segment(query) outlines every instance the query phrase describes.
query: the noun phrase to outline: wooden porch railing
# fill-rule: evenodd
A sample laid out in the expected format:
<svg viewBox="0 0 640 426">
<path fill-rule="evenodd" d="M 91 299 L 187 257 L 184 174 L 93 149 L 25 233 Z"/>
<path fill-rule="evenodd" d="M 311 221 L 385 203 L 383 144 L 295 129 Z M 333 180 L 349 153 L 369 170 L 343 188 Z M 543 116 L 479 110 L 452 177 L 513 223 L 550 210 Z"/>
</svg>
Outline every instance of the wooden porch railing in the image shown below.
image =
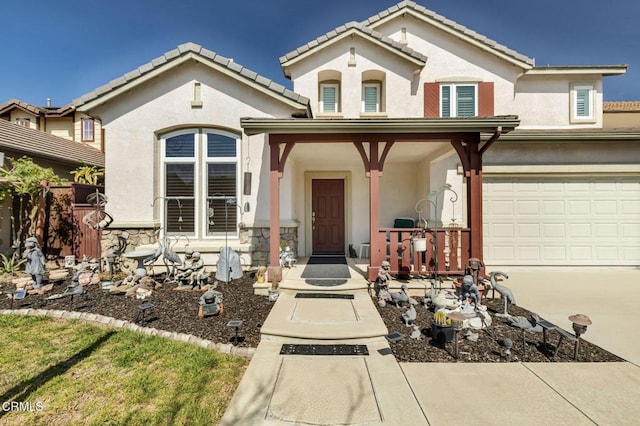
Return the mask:
<svg viewBox="0 0 640 426">
<path fill-rule="evenodd" d="M 470 228 L 443 227 L 441 228 L 379 228 L 377 247 L 387 247 L 386 259 L 390 262 L 392 275 L 406 276 L 417 275 L 432 275 L 436 273 L 440 275 L 463 275 L 470 256 Z M 418 238 L 426 238 L 426 251 L 422 252 L 414 251 L 413 242 Z"/>
</svg>

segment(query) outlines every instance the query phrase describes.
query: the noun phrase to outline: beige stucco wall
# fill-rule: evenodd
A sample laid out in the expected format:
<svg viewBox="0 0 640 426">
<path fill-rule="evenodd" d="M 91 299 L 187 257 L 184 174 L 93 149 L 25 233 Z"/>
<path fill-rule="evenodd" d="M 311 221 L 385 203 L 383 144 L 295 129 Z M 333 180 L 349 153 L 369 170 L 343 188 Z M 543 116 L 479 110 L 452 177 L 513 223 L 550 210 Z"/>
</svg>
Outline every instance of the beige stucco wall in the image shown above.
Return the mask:
<svg viewBox="0 0 640 426">
<path fill-rule="evenodd" d="M 199 63 L 190 62 L 166 72 L 159 78 L 146 83 L 89 112 L 102 120 L 105 131 L 106 147 L 105 151 L 107 175 L 105 190 L 109 200 L 106 209 L 115 213 L 113 227 L 141 227 L 160 226 L 159 207 L 152 208 L 153 201 L 159 194 L 159 140 L 167 132 L 182 128 L 214 128 L 224 130 L 241 136 L 240 117 L 290 117 L 293 108 L 252 88 Z M 241 180 L 244 172 L 251 172 L 253 176 L 252 193 L 248 198 L 240 193 L 238 204 L 250 203 L 250 212 L 242 214 L 241 222 L 253 223 L 257 217 L 268 218 L 268 178 L 268 157 L 265 153 L 265 136 L 259 135 L 251 137 L 244 136 L 241 142 L 242 159 L 238 164 Z M 192 108 L 195 82 L 201 82 L 202 107 Z M 211 241 L 211 245 L 219 248 L 220 242 Z"/>
<path fill-rule="evenodd" d="M 342 117 L 359 117 L 360 111 L 361 72 L 370 69 L 379 69 L 385 71 L 386 111 L 389 117 L 420 117 L 424 115 L 424 83 L 441 81 L 476 82 L 494 82 L 494 115 L 518 115 L 521 121 L 520 128 L 581 128 L 602 126 L 602 77 L 598 75 L 525 75 L 525 70 L 509 62 L 422 22 L 408 15 L 375 27 L 375 30 L 396 41 L 400 40 L 402 27 L 407 29 L 408 47 L 427 56 L 427 63 L 415 77 L 416 66 L 397 55 L 389 52 L 358 36 L 350 37 L 337 41 L 292 65 L 290 69 L 295 90 L 311 99 L 313 111 L 318 111 L 318 73 L 323 70 L 336 70 L 342 75 L 341 86 Z M 572 83 L 591 83 L 595 89 L 595 122 L 583 123 L 570 123 L 570 87 Z M 353 47 L 356 53 L 356 66 L 349 66 L 349 50 Z"/>
<path fill-rule="evenodd" d="M 597 76 L 544 76 L 524 76 L 517 82 L 511 113 L 518 115 L 521 121 L 520 129 L 557 128 L 595 128 L 602 127 L 602 105 L 603 101 L 602 84 L 602 79 Z M 595 122 L 583 123 L 571 123 L 570 116 L 571 111 L 570 88 L 573 83 L 594 85 L 595 91 Z"/>
<path fill-rule="evenodd" d="M 10 121 L 15 124 L 18 119 L 30 119 L 29 128 L 38 130 L 38 117 L 33 114 L 16 108 L 16 109 L 12 110 L 10 114 Z"/>
<path fill-rule="evenodd" d="M 528 142 L 519 142 L 499 141 L 484 154 L 483 165 L 532 165 L 593 164 L 637 164 L 640 157 L 640 148 L 636 142 L 630 142 L 589 143 L 581 142 L 562 141 L 546 142 L 542 141 L 534 143 Z"/>
<path fill-rule="evenodd" d="M 603 127 L 608 128 L 621 128 L 640 127 L 640 111 L 634 111 L 632 112 L 608 112 L 604 113 L 603 118 Z"/>
<path fill-rule="evenodd" d="M 334 115 L 346 118 L 357 118 L 361 116 L 361 97 L 363 73 L 372 70 L 383 71 L 385 75 L 383 86 L 385 104 L 383 112 L 389 117 L 419 117 L 423 115 L 422 108 L 423 101 L 413 84 L 413 72 L 417 67 L 380 47 L 375 46 L 359 37 L 355 37 L 343 40 L 322 50 L 314 56 L 291 67 L 293 86 L 295 91 L 310 99 L 312 108 L 316 117 L 324 116 L 319 111 L 318 97 L 319 93 L 318 78 L 318 72 L 322 70 L 338 70 L 341 76 L 340 87 L 340 97 L 341 113 Z M 349 66 L 350 53 L 350 48 L 355 48 L 355 66 Z"/>
<path fill-rule="evenodd" d="M 55 136 L 61 137 L 69 140 L 73 140 L 73 119 L 70 117 L 66 117 L 62 118 L 45 118 L 44 129 L 40 129 Z"/>
</svg>

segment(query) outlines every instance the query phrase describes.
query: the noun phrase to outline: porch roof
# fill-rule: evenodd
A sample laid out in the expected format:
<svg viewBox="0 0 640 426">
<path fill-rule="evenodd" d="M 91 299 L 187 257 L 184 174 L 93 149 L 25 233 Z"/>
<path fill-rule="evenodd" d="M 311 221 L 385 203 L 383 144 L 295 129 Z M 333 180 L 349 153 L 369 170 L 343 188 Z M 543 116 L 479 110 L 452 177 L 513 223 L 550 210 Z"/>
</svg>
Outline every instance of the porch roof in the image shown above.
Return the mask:
<svg viewBox="0 0 640 426">
<path fill-rule="evenodd" d="M 396 134 L 401 135 L 430 134 L 434 135 L 468 133 L 488 133 L 492 134 L 499 130 L 503 134 L 513 131 L 520 123 L 518 116 L 512 115 L 503 116 L 473 117 L 439 118 L 389 118 L 385 119 L 375 118 L 333 119 L 310 119 L 294 118 L 290 119 L 270 118 L 241 118 L 241 126 L 248 136 L 264 133 L 277 134 L 355 134 L 365 135 L 382 134 Z"/>
</svg>

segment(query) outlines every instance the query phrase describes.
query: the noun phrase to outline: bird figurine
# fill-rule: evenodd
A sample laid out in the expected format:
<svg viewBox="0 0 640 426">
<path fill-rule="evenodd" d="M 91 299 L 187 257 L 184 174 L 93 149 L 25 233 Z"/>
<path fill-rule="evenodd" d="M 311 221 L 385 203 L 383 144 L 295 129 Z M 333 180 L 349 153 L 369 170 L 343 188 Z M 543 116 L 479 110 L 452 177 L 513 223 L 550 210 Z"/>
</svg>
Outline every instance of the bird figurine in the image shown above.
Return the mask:
<svg viewBox="0 0 640 426">
<path fill-rule="evenodd" d="M 410 327 L 412 326 L 417 314 L 414 306 L 418 304 L 418 303 L 415 299 L 411 298 L 409 298 L 409 306 L 407 309 L 402 315 L 403 320 L 405 324 L 405 326 Z"/>
<path fill-rule="evenodd" d="M 508 304 L 516 305 L 516 301 L 514 296 L 511 290 L 507 287 L 499 284 L 496 277 L 503 277 L 508 279 L 508 275 L 502 272 L 496 271 L 490 273 L 490 281 L 492 288 L 499 293 L 504 301 L 504 309 L 503 313 L 496 314 L 496 316 L 501 317 L 510 317 L 508 310 Z"/>
<path fill-rule="evenodd" d="M 523 349 L 526 354 L 527 351 L 527 344 L 526 339 L 525 332 L 532 332 L 539 333 L 543 332 L 543 327 L 537 323 L 541 320 L 536 313 L 532 313 L 530 320 L 522 316 L 513 317 L 513 316 L 505 317 L 510 321 L 511 325 L 522 330 Z"/>
<path fill-rule="evenodd" d="M 163 262 L 167 270 L 167 277 L 175 277 L 177 269 L 177 267 L 182 265 L 182 260 L 176 252 L 171 249 L 170 244 L 170 238 L 166 235 L 164 239 L 164 244 L 161 244 L 162 248 L 162 256 Z M 171 264 L 171 268 L 169 267 Z"/>
<path fill-rule="evenodd" d="M 414 324 L 410 327 L 412 327 L 412 333 L 411 331 L 410 336 L 412 339 L 416 339 L 416 340 L 420 338 L 422 333 L 421 332 L 420 327 Z"/>
<path fill-rule="evenodd" d="M 542 327 L 537 323 L 540 319 L 536 313 L 531 313 L 531 320 L 523 316 L 510 316 L 506 318 L 509 320 L 511 326 L 518 328 L 524 331 L 534 332 L 539 333 L 543 331 Z"/>
<path fill-rule="evenodd" d="M 430 290 L 427 292 L 425 289 L 425 295 L 423 299 L 423 303 L 424 307 L 428 309 L 431 305 L 437 294 L 435 288 L 435 280 L 431 278 L 430 283 Z"/>
<path fill-rule="evenodd" d="M 402 284 L 399 292 L 395 292 L 391 293 L 390 292 L 391 302 L 393 302 L 397 308 L 401 306 L 405 303 L 409 303 L 409 297 L 406 292 L 407 286 L 406 284 Z"/>
</svg>

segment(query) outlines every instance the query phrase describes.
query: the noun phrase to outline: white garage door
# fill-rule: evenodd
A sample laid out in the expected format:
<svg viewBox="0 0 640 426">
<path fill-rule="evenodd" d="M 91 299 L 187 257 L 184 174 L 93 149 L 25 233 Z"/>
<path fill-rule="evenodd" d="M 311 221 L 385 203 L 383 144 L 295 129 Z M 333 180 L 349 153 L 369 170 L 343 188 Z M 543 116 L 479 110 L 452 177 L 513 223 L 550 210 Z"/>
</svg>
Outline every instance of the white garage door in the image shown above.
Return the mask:
<svg viewBox="0 0 640 426">
<path fill-rule="evenodd" d="M 640 177 L 485 177 L 483 189 L 484 239 L 485 263 L 493 265 L 640 265 Z"/>
</svg>

